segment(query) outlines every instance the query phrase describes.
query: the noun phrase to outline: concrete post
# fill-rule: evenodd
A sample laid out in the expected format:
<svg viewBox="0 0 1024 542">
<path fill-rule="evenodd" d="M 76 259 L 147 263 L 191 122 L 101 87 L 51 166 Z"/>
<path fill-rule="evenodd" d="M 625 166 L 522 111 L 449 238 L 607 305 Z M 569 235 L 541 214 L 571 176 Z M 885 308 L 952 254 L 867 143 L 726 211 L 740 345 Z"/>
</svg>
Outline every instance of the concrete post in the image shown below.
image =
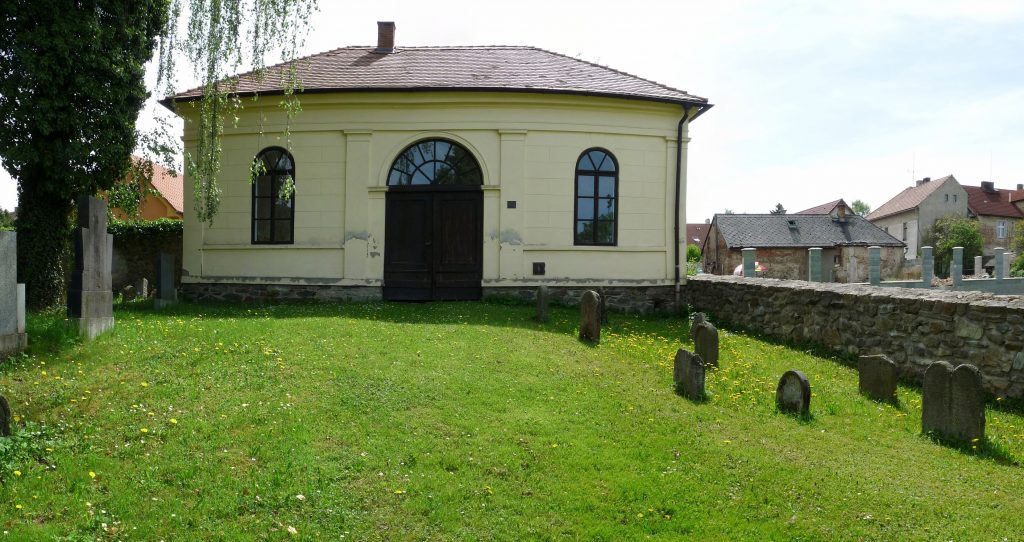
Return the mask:
<svg viewBox="0 0 1024 542">
<path fill-rule="evenodd" d="M 922 258 L 922 281 L 926 287 L 931 287 L 933 276 L 934 278 L 934 268 L 933 247 L 929 246 L 921 246 Z"/>
<path fill-rule="evenodd" d="M 980 278 L 984 272 L 982 261 L 983 261 L 983 256 L 975 256 L 974 261 L 974 278 Z"/>
<path fill-rule="evenodd" d="M 821 260 L 822 256 L 822 248 L 810 248 L 808 251 L 808 281 L 813 282 L 822 282 L 822 264 Z"/>
<path fill-rule="evenodd" d="M 1005 278 L 1006 274 L 1004 250 L 1006 250 L 1002 247 L 997 247 L 994 249 L 995 261 L 995 278 L 998 280 Z"/>
<path fill-rule="evenodd" d="M 742 248 L 743 266 L 743 273 L 744 277 L 755 277 L 756 275 L 755 268 L 756 248 Z"/>
<path fill-rule="evenodd" d="M 954 285 L 957 286 L 962 284 L 963 274 L 963 247 L 954 247 L 953 250 L 949 273 Z"/>
<path fill-rule="evenodd" d="M 869 282 L 872 285 L 879 285 L 881 277 L 880 271 L 881 261 L 881 246 L 870 246 L 868 249 L 869 262 L 868 266 Z"/>
</svg>

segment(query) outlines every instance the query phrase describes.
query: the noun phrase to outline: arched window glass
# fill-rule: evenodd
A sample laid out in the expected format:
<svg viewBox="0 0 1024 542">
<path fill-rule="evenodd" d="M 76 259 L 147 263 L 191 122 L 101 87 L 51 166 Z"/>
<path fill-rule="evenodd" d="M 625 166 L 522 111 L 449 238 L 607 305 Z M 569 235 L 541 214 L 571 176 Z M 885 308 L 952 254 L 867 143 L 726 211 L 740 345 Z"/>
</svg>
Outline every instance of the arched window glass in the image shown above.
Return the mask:
<svg viewBox="0 0 1024 542">
<path fill-rule="evenodd" d="M 482 174 L 476 159 L 464 148 L 456 143 L 441 139 L 431 139 L 418 142 L 406 148 L 394 162 L 388 176 L 388 186 L 451 185 L 482 185 Z"/>
<path fill-rule="evenodd" d="M 574 241 L 576 245 L 617 245 L 617 225 L 618 165 L 613 155 L 605 150 L 596 148 L 585 151 L 578 160 L 575 173 L 575 208 Z"/>
<path fill-rule="evenodd" d="M 252 243 L 257 244 L 290 244 L 294 242 L 294 191 L 295 165 L 292 155 L 285 149 L 278 147 L 269 147 L 258 154 L 255 159 L 255 176 L 252 188 Z"/>
</svg>

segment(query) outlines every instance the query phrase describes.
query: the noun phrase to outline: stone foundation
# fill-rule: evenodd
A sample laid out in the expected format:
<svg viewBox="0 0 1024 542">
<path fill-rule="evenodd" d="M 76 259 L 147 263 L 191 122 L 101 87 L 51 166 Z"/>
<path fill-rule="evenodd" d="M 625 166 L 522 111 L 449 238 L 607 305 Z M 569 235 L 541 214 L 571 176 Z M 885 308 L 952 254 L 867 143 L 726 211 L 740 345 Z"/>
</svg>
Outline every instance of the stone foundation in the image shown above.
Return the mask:
<svg viewBox="0 0 1024 542">
<path fill-rule="evenodd" d="M 549 285 L 548 289 L 550 302 L 573 306 L 579 306 L 584 291 L 593 290 L 603 293 L 605 306 L 616 311 L 640 314 L 673 312 L 675 308 L 674 286 L 573 286 L 569 287 Z M 536 298 L 537 287 L 485 287 L 483 289 L 484 298 L 495 297 L 510 297 L 533 302 Z"/>
<path fill-rule="evenodd" d="M 944 360 L 956 365 L 965 363 L 975 365 L 982 371 L 985 390 L 997 396 L 1024 398 L 1024 298 L 1017 296 L 999 296 L 978 292 L 955 292 L 918 289 L 899 289 L 847 284 L 827 284 L 782 280 L 703 275 L 689 278 L 683 292 L 683 300 L 695 309 L 713 315 L 717 320 L 787 341 L 818 344 L 840 353 L 858 355 L 883 354 L 896 363 L 902 377 L 919 382 L 927 366 L 934 361 Z"/>
<path fill-rule="evenodd" d="M 381 287 L 365 286 L 305 285 L 301 284 L 283 285 L 220 283 L 182 283 L 179 289 L 179 298 L 189 301 L 214 302 L 262 302 L 282 300 L 287 301 L 377 301 L 382 299 Z"/>
</svg>

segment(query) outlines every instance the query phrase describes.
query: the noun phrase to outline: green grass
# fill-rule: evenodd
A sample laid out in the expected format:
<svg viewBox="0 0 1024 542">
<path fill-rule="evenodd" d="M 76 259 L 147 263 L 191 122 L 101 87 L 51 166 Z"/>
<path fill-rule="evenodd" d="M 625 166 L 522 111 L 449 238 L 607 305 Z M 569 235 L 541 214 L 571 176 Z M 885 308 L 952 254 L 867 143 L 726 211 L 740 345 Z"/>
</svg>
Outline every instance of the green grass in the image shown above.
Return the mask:
<svg viewBox="0 0 1024 542">
<path fill-rule="evenodd" d="M 900 388 L 901 407 L 884 406 L 858 396 L 856 372 L 840 363 L 740 334 L 722 332 L 721 369 L 708 375 L 709 401 L 693 403 L 672 393 L 671 364 L 675 349 L 688 343 L 685 320 L 614 315 L 597 348 L 576 341 L 574 310 L 554 307 L 551 325 L 534 324 L 530 306 L 455 303 L 256 306 L 183 306 L 160 314 L 133 306 L 118 310 L 116 330 L 86 345 L 68 339 L 55 315 L 35 315 L 30 321 L 34 351 L 0 368 L 0 392 L 9 396 L 21 430 L 0 460 L 0 540 L 468 540 L 507 539 L 987 540 L 1018 539 L 1024 527 L 1024 423 L 1018 414 L 989 409 L 987 442 L 975 449 L 943 447 L 920 435 L 920 395 L 916 389 Z M 809 375 L 813 393 L 811 418 L 805 421 L 774 411 L 774 391 L 779 375 L 793 367 Z"/>
</svg>

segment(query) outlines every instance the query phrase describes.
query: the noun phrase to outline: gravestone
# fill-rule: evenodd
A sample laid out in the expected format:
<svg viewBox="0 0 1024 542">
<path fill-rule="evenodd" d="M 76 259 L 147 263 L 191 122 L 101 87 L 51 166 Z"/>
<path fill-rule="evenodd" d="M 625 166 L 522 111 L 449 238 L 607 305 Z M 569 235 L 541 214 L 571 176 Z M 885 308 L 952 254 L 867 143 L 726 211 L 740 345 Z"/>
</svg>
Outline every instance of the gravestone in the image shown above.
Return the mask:
<svg viewBox="0 0 1024 542">
<path fill-rule="evenodd" d="M 147 299 L 149 295 L 149 286 L 147 278 L 143 277 L 138 279 L 134 284 L 135 295 L 140 298 Z"/>
<path fill-rule="evenodd" d="M 859 392 L 873 400 L 893 404 L 897 404 L 897 369 L 895 363 L 883 355 L 872 355 L 870 356 L 860 356 L 858 362 L 859 384 Z"/>
<path fill-rule="evenodd" d="M 809 408 L 811 397 L 811 392 L 809 382 L 806 376 L 801 371 L 790 370 L 783 374 L 777 387 L 776 398 L 777 407 L 781 412 L 793 413 L 805 416 L 809 414 Z"/>
<path fill-rule="evenodd" d="M 599 288 L 598 292 L 600 300 L 600 318 L 602 324 L 608 324 L 608 312 L 607 307 L 608 297 L 604 288 Z"/>
<path fill-rule="evenodd" d="M 82 337 L 91 339 L 114 327 L 113 309 L 113 295 L 111 283 L 111 262 L 113 251 L 113 236 L 107 233 L 106 201 L 93 197 L 83 197 L 78 200 L 78 228 L 74 235 L 75 253 L 75 264 L 68 293 L 67 311 L 69 320 L 73 323 Z"/>
<path fill-rule="evenodd" d="M 19 352 L 27 346 L 27 335 L 25 329 L 25 307 L 24 284 L 17 284 L 17 259 L 16 255 L 17 235 L 15 231 L 0 231 L 0 358 Z"/>
<path fill-rule="evenodd" d="M 696 312 L 694 316 L 690 326 L 690 334 L 691 342 L 696 343 L 697 326 L 702 323 L 708 322 L 705 313 L 701 312 Z"/>
<path fill-rule="evenodd" d="M 580 305 L 580 321 L 579 338 L 585 341 L 596 343 L 600 341 L 601 325 L 601 305 L 600 296 L 596 291 L 589 290 L 583 293 Z"/>
<path fill-rule="evenodd" d="M 974 265 L 974 278 L 981 278 L 984 272 L 984 269 L 982 264 L 983 260 L 982 256 L 975 256 Z"/>
<path fill-rule="evenodd" d="M 11 433 L 11 412 L 9 404 L 7 400 L 4 396 L 0 395 L 0 437 L 9 437 Z"/>
<path fill-rule="evenodd" d="M 704 361 L 705 366 L 710 367 L 718 367 L 719 353 L 719 337 L 717 329 L 708 320 L 694 326 L 694 346 L 696 354 Z"/>
<path fill-rule="evenodd" d="M 131 301 L 137 298 L 136 291 L 134 285 L 127 285 L 122 288 L 121 294 L 124 301 Z"/>
<path fill-rule="evenodd" d="M 175 287 L 175 276 L 176 268 L 175 255 L 168 253 L 160 253 L 157 258 L 156 267 L 156 297 L 154 301 L 154 305 L 155 309 L 160 309 L 177 303 L 177 291 Z"/>
<path fill-rule="evenodd" d="M 536 320 L 543 323 L 547 323 L 549 320 L 549 310 L 550 296 L 548 288 L 545 284 L 537 287 L 536 296 Z"/>
<path fill-rule="evenodd" d="M 700 357 L 684 349 L 679 349 L 675 357 L 673 376 L 676 392 L 691 400 L 698 401 L 705 399 L 705 366 Z"/>
<path fill-rule="evenodd" d="M 984 439 L 985 414 L 984 393 L 980 371 L 974 365 L 962 364 L 954 369 L 948 362 L 940 361 L 930 364 L 925 373 L 923 388 L 922 407 L 922 432 L 932 433 L 940 437 L 962 442 L 969 442 Z"/>
</svg>

